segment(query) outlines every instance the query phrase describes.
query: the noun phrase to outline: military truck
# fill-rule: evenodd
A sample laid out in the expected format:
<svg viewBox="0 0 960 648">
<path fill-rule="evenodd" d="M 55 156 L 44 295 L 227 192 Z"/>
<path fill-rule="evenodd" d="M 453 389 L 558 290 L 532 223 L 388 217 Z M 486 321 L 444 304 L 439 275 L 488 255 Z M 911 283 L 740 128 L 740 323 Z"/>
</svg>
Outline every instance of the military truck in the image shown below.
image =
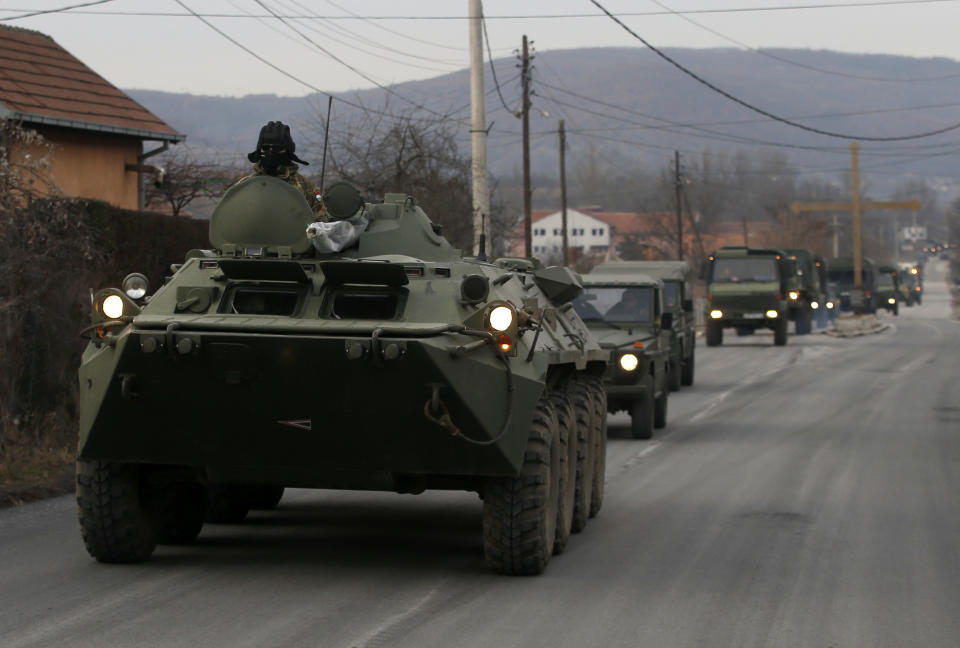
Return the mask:
<svg viewBox="0 0 960 648">
<path fill-rule="evenodd" d="M 738 335 L 749 335 L 762 328 L 774 330 L 774 345 L 781 346 L 787 344 L 790 301 L 788 291 L 795 290 L 796 266 L 783 250 L 750 248 L 743 246 L 728 246 L 715 251 L 708 257 L 706 267 L 707 295 L 706 308 L 706 341 L 708 346 L 722 345 L 724 328 L 736 328 Z"/>
<path fill-rule="evenodd" d="M 884 308 L 895 316 L 899 315 L 899 305 L 901 301 L 901 293 L 899 277 L 897 267 L 886 265 L 877 267 L 875 300 L 878 308 Z"/>
<path fill-rule="evenodd" d="M 797 269 L 796 280 L 796 288 L 788 289 L 788 297 L 790 301 L 790 318 L 795 324 L 795 332 L 799 335 L 809 334 L 812 330 L 812 325 L 819 312 L 826 310 L 826 306 L 828 287 L 825 262 L 820 256 L 807 249 L 790 248 L 785 250 L 790 259 L 796 262 Z"/>
<path fill-rule="evenodd" d="M 663 283 L 658 279 L 638 272 L 629 264 L 611 264 L 601 272 L 584 275 L 584 291 L 573 302 L 576 311 L 597 337 L 601 346 L 613 352 L 604 380 L 608 412 L 613 413 L 624 410 L 631 415 L 631 435 L 637 439 L 650 439 L 655 428 L 663 428 L 666 424 L 669 391 L 667 377 L 671 353 L 669 342 L 672 335 L 673 314 L 663 308 Z"/>
<path fill-rule="evenodd" d="M 157 544 L 195 541 L 212 508 L 215 519 L 241 521 L 251 506 L 274 503 L 278 487 L 355 489 L 418 493 L 430 488 L 478 491 L 483 500 L 483 548 L 490 568 L 506 574 L 536 574 L 601 509 L 604 483 L 606 399 L 602 379 L 611 352 L 601 349 L 570 303 L 583 289 L 578 277 L 565 268 L 542 268 L 528 260 L 507 259 L 498 264 L 461 255 L 407 194 L 387 194 L 381 203 L 366 203 L 352 186 L 337 182 L 323 193 L 332 231 L 353 231 L 342 252 L 322 253 L 305 232 L 315 218 L 300 192 L 282 180 L 260 175 L 238 182 L 221 200 L 210 221 L 210 250 L 191 250 L 166 283 L 151 296 L 142 274 L 95 293 L 81 367 L 77 496 L 82 537 L 89 553 L 100 562 L 119 563 L 147 560 Z"/>
<path fill-rule="evenodd" d="M 839 257 L 828 261 L 828 277 L 829 281 L 836 283 L 840 298 L 841 310 L 860 314 L 865 313 L 872 313 L 876 311 L 877 303 L 874 295 L 876 288 L 876 265 L 871 258 L 863 257 L 861 263 L 861 285 L 858 289 L 854 284 L 854 266 L 852 257 Z"/>
<path fill-rule="evenodd" d="M 691 386 L 694 381 L 696 335 L 693 305 L 692 271 L 688 263 L 681 261 L 622 261 L 600 264 L 591 270 L 591 277 L 607 274 L 622 274 L 631 270 L 648 274 L 663 281 L 663 310 L 672 314 L 672 325 L 669 345 L 671 350 L 668 374 L 668 385 L 671 391 L 677 391 L 683 386 Z"/>
</svg>

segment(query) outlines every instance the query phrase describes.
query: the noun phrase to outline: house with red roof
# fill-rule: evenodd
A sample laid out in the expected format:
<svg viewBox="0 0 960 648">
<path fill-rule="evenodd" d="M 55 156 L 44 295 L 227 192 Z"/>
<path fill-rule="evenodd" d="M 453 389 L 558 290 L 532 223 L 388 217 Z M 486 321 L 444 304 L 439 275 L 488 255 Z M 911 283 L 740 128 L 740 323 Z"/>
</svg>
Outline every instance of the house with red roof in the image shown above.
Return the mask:
<svg viewBox="0 0 960 648">
<path fill-rule="evenodd" d="M 156 170 L 145 162 L 149 157 L 186 138 L 93 71 L 47 36 L 39 32 L 15 27 L 0 26 L 0 118 L 38 132 L 51 147 L 47 153 L 50 182 L 62 195 L 102 200 L 119 207 L 130 209 L 142 208 L 142 186 L 145 175 Z M 13 150 L 10 155 L 32 155 L 41 151 Z"/>
</svg>

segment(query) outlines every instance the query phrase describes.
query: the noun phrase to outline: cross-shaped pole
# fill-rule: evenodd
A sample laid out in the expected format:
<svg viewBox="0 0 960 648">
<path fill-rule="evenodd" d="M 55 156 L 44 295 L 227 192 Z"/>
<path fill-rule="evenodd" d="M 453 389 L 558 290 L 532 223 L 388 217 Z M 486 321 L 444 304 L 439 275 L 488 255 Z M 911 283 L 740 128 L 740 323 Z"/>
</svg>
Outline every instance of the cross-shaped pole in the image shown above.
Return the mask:
<svg viewBox="0 0 960 648">
<path fill-rule="evenodd" d="M 912 209 L 915 213 L 923 206 L 919 200 L 907 201 L 860 202 L 860 198 L 858 153 L 861 147 L 858 142 L 854 141 L 850 145 L 852 160 L 852 201 L 848 203 L 809 203 L 793 202 L 790 209 L 796 214 L 813 211 L 851 211 L 853 216 L 853 250 L 854 284 L 858 288 L 862 287 L 862 256 L 861 233 L 861 210 L 868 209 Z"/>
</svg>

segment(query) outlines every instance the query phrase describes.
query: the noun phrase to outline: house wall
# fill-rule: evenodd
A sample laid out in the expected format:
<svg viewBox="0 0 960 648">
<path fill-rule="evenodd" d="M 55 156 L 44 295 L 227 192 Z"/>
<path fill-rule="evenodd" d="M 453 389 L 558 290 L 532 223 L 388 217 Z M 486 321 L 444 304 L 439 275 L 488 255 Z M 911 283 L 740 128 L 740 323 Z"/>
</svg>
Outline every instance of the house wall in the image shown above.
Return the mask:
<svg viewBox="0 0 960 648">
<path fill-rule="evenodd" d="M 41 126 L 36 128 L 53 150 L 21 150 L 19 154 L 46 155 L 49 161 L 49 177 L 55 187 L 64 195 L 70 197 L 99 199 L 120 208 L 136 210 L 138 206 L 138 173 L 124 169 L 126 164 L 137 164 L 137 156 L 141 153 L 142 142 L 138 139 L 99 133 L 85 133 L 56 128 L 45 128 Z"/>
<path fill-rule="evenodd" d="M 571 249 L 578 248 L 585 250 L 597 249 L 604 250 L 610 245 L 610 228 L 607 223 L 574 210 L 568 210 L 567 215 L 568 239 L 568 245 Z M 532 224 L 532 242 L 534 256 L 542 258 L 558 253 L 562 250 L 562 214 L 558 212 L 541 219 Z"/>
</svg>

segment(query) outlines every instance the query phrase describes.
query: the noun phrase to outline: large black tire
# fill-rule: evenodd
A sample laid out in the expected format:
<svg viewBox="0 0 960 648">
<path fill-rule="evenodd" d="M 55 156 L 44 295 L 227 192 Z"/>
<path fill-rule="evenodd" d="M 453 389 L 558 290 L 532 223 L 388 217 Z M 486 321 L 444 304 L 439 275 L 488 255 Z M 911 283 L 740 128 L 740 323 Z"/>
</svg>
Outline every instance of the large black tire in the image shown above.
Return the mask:
<svg viewBox="0 0 960 648">
<path fill-rule="evenodd" d="M 667 423 L 667 418 L 668 400 L 669 392 L 665 389 L 659 397 L 654 400 L 654 405 L 653 426 L 657 429 L 661 429 L 665 427 Z"/>
<path fill-rule="evenodd" d="M 561 472 L 559 435 L 556 415 L 552 406 L 549 393 L 545 393 L 535 406 L 520 476 L 489 478 L 484 486 L 483 528 L 485 561 L 494 571 L 512 575 L 529 575 L 543 573 L 553 552 L 556 531 Z"/>
<path fill-rule="evenodd" d="M 667 376 L 667 383 L 670 391 L 679 391 L 682 383 L 681 377 L 682 357 L 683 357 L 682 348 L 678 348 L 677 353 L 671 357 L 669 370 Z"/>
<path fill-rule="evenodd" d="M 573 404 L 577 435 L 576 474 L 572 531 L 576 533 L 582 531 L 587 525 L 593 496 L 594 478 L 596 467 L 597 444 L 595 437 L 597 398 L 591 383 L 581 378 L 577 378 L 568 384 L 568 394 Z M 605 408 L 602 415 L 605 420 Z"/>
<path fill-rule="evenodd" d="M 569 540 L 572 530 L 576 490 L 576 480 L 577 424 L 572 400 L 569 396 L 569 386 L 565 384 L 564 389 L 553 392 L 552 402 L 556 413 L 558 428 L 558 437 L 561 447 L 560 457 L 561 469 L 561 481 L 558 498 L 556 531 L 553 549 L 554 554 L 559 554 L 564 551 Z"/>
<path fill-rule="evenodd" d="M 141 488 L 140 465 L 78 460 L 76 473 L 78 514 L 83 541 L 89 554 L 99 562 L 110 563 L 127 563 L 140 562 L 149 558 L 158 543 L 153 514 Z"/>
<path fill-rule="evenodd" d="M 782 346 L 786 345 L 788 337 L 788 320 L 784 317 L 780 317 L 776 322 L 774 330 L 774 344 L 778 346 Z"/>
<path fill-rule="evenodd" d="M 200 483 L 169 483 L 149 486 L 151 500 L 155 501 L 157 543 L 162 544 L 171 544 L 176 545 L 189 544 L 195 541 L 201 530 L 205 520 L 207 501 L 206 489 Z"/>
<path fill-rule="evenodd" d="M 250 487 L 250 509 L 273 509 L 278 505 L 284 493 L 284 487 L 277 485 L 259 485 Z"/>
<path fill-rule="evenodd" d="M 604 388 L 602 379 L 598 377 L 591 377 L 588 382 L 592 396 L 592 401 L 594 406 L 593 427 L 593 436 L 595 440 L 594 459 L 593 484 L 590 501 L 589 517 L 594 517 L 601 511 L 605 490 L 605 474 L 607 443 L 607 428 L 606 421 L 607 409 L 606 392 Z"/>
<path fill-rule="evenodd" d="M 683 386 L 691 386 L 694 384 L 695 364 L 695 351 L 691 351 L 690 356 L 683 362 L 682 371 L 681 382 Z"/>
<path fill-rule="evenodd" d="M 251 507 L 252 491 L 250 487 L 239 485 L 209 485 L 207 491 L 206 522 L 218 524 L 237 524 L 243 522 L 247 516 Z"/>
<path fill-rule="evenodd" d="M 720 323 L 715 321 L 708 321 L 706 325 L 706 340 L 707 346 L 718 346 L 722 344 L 723 338 L 723 329 Z"/>
<path fill-rule="evenodd" d="M 654 417 L 654 400 L 653 396 L 654 384 L 652 376 L 647 375 L 642 380 L 643 393 L 633 401 L 631 409 L 631 436 L 636 439 L 649 439 L 653 437 Z"/>
</svg>

